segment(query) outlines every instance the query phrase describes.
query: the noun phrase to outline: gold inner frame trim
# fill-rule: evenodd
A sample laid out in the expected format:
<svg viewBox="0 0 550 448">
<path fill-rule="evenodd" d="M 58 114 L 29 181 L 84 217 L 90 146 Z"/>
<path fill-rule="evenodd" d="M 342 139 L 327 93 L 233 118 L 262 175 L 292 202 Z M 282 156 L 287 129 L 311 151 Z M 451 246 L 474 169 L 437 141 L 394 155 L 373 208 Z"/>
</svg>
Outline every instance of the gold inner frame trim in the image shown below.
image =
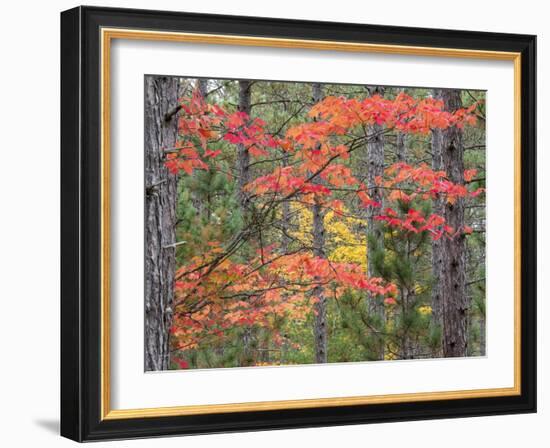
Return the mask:
<svg viewBox="0 0 550 448">
<path fill-rule="evenodd" d="M 206 34 L 151 31 L 133 29 L 101 28 L 101 35 L 101 246 L 101 341 L 101 420 L 193 415 L 235 412 L 295 409 L 373 404 L 415 402 L 441 400 L 512 396 L 521 394 L 521 206 L 521 53 L 461 49 L 328 41 Z M 513 61 L 514 65 L 514 286 L 514 386 L 505 388 L 412 393 L 273 401 L 126 409 L 111 409 L 110 369 L 110 153 L 110 51 L 112 39 L 177 42 L 222 45 L 228 45 L 375 53 L 402 55 L 463 58 Z"/>
</svg>

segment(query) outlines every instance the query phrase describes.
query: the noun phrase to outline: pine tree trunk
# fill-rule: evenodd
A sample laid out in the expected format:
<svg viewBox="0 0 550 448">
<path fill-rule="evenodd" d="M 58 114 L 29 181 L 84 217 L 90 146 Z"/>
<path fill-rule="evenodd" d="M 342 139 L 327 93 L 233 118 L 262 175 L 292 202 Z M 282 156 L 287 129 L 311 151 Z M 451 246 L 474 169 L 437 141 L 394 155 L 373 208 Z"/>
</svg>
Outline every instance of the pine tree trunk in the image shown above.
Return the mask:
<svg viewBox="0 0 550 448">
<path fill-rule="evenodd" d="M 396 141 L 396 151 L 397 161 L 406 163 L 407 161 L 407 148 L 406 144 L 407 140 L 407 134 L 406 134 L 402 132 L 397 132 Z"/>
<path fill-rule="evenodd" d="M 164 150 L 175 146 L 177 133 L 177 121 L 176 117 L 178 89 L 179 82 L 177 78 L 167 77 L 145 77 L 145 186 L 146 190 L 145 215 L 145 365 L 146 371 L 157 370 L 165 370 L 169 368 L 169 338 L 172 321 L 172 312 L 174 288 L 175 262 L 175 239 L 177 186 L 177 177 L 169 173 L 164 164 L 165 157 Z"/>
<path fill-rule="evenodd" d="M 464 225 L 464 198 L 458 198 L 454 203 L 446 202 L 444 206 L 444 215 L 447 225 L 459 232 L 454 238 L 442 237 L 442 246 L 443 274 L 441 283 L 442 293 L 443 329 L 443 356 L 448 357 L 460 357 L 467 356 L 468 334 L 467 336 L 469 301 L 466 294 L 465 275 L 465 239 L 463 231 Z M 447 175 L 448 180 L 456 184 L 464 185 L 464 164 L 463 159 L 464 151 L 462 130 L 454 126 L 442 131 L 442 166 Z M 459 90 L 442 90 L 439 97 L 444 101 L 445 109 L 452 112 L 463 106 Z"/>
<path fill-rule="evenodd" d="M 407 134 L 399 131 L 397 131 L 396 142 L 396 157 L 398 162 L 402 162 L 407 163 Z M 405 88 L 399 89 L 399 93 L 405 93 Z"/>
<path fill-rule="evenodd" d="M 281 248 L 283 253 L 288 253 L 290 242 L 290 233 L 289 235 L 291 225 L 290 222 L 291 218 L 291 214 L 290 205 L 289 201 L 284 201 L 282 205 L 282 221 L 281 225 L 282 233 L 282 239 Z M 289 157 L 287 152 L 283 156 L 283 165 L 284 167 L 288 166 L 289 162 Z"/>
<path fill-rule="evenodd" d="M 377 185 L 375 180 L 378 176 L 382 177 L 384 173 L 384 137 L 381 133 L 384 129 L 379 125 L 374 124 L 368 128 L 369 135 L 373 136 L 367 143 L 367 152 L 366 156 L 367 160 L 367 182 L 368 194 L 373 201 L 383 204 L 383 190 Z M 384 250 L 384 233 L 382 227 L 373 219 L 379 209 L 369 206 L 366 211 L 367 215 L 367 275 L 369 278 L 378 276 L 374 261 L 375 259 L 374 253 L 379 251 Z M 369 293 L 367 297 L 369 314 L 377 318 L 380 323 L 380 331 L 385 325 L 385 312 L 384 305 L 380 297 L 374 296 Z M 382 335 L 377 335 L 375 359 L 383 360 L 385 354 L 384 339 Z M 369 90 L 371 95 L 379 94 L 384 95 L 384 87 L 378 87 Z M 376 248 L 371 242 L 376 241 Z"/>
<path fill-rule="evenodd" d="M 432 276 L 433 280 L 431 296 L 431 306 L 432 310 L 431 327 L 431 331 L 433 340 L 432 357 L 442 357 L 442 342 L 443 320 L 442 314 L 443 310 L 442 285 L 441 279 L 443 278 L 443 239 L 436 240 L 432 239 Z M 443 170 L 443 162 L 442 158 L 443 150 L 443 131 L 439 129 L 432 130 L 432 168 L 435 172 Z M 432 203 L 432 212 L 440 216 L 444 216 L 444 198 L 440 197 L 436 197 Z M 436 96 L 438 91 L 433 91 Z"/>
<path fill-rule="evenodd" d="M 415 351 L 414 342 L 411 337 L 411 333 L 409 328 L 405 328 L 404 331 L 401 342 L 401 346 L 400 353 L 402 359 L 413 359 L 415 356 Z M 405 286 L 401 292 L 402 310 L 403 316 L 408 315 L 412 311 L 411 300 L 411 296 L 409 291 Z"/>
<path fill-rule="evenodd" d="M 400 352 L 402 359 L 413 359 L 417 356 L 418 348 L 415 343 L 416 342 L 412 337 L 411 332 L 409 328 L 405 328 L 402 340 L 402 344 Z M 411 291 L 407 286 L 403 286 L 401 290 L 401 298 L 402 306 L 401 310 L 404 316 L 410 315 L 413 311 L 415 302 L 414 291 Z M 398 162 L 407 163 L 407 134 L 398 131 L 396 137 L 396 157 Z M 410 243 L 407 248 L 407 256 L 408 262 L 410 265 Z"/>
<path fill-rule="evenodd" d="M 326 298 L 323 291 L 323 286 L 318 286 L 314 287 L 313 294 L 317 301 L 315 305 L 315 324 L 314 328 L 315 346 L 315 353 L 316 363 L 327 363 L 328 359 L 327 311 L 327 305 Z M 313 248 L 314 256 L 321 258 L 325 258 L 325 242 L 324 213 L 323 208 L 316 198 L 315 203 L 312 208 L 313 234 Z M 320 84 L 316 83 L 312 85 L 312 98 L 314 103 L 319 102 L 323 96 L 322 88 Z M 320 183 L 321 181 L 318 177 L 313 180 L 314 183 Z"/>
<path fill-rule="evenodd" d="M 200 96 L 204 99 L 206 99 L 207 94 L 208 80 L 204 78 L 198 78 L 197 81 L 197 89 Z"/>
<path fill-rule="evenodd" d="M 318 300 L 315 305 L 315 327 L 314 331 L 315 337 L 315 343 L 316 363 L 326 363 L 328 359 L 328 346 L 327 323 L 327 302 L 323 290 L 323 286 L 318 285 L 313 289 L 313 296 Z M 313 207 L 313 236 L 314 254 L 316 257 L 323 258 L 326 256 L 324 247 L 325 243 L 324 213 L 320 204 L 316 202 Z"/>
<path fill-rule="evenodd" d="M 250 182 L 250 169 L 249 171 L 250 158 L 248 150 L 244 144 L 237 144 L 237 161 L 238 183 L 238 200 L 243 213 L 248 207 L 247 195 L 243 188 Z M 251 81 L 245 80 L 241 80 L 238 82 L 239 86 L 239 95 L 238 110 L 245 113 L 250 117 L 251 109 Z"/>
<path fill-rule="evenodd" d="M 402 359 L 413 359 L 418 356 L 419 349 L 416 338 L 414 336 L 409 324 L 411 317 L 411 315 L 414 311 L 416 299 L 414 291 L 410 286 L 405 284 L 401 288 L 401 305 L 402 319 L 404 320 L 404 324 L 402 324 L 403 331 L 400 354 Z M 412 263 L 410 258 L 411 252 L 411 244 L 409 239 L 406 245 L 406 255 L 407 263 L 410 267 Z"/>
<path fill-rule="evenodd" d="M 248 150 L 244 144 L 237 144 L 237 151 L 238 201 L 243 217 L 247 216 L 247 211 L 249 206 L 248 201 L 248 196 L 244 188 L 250 181 L 250 172 L 249 168 L 250 162 L 250 156 Z M 248 327 L 243 330 L 242 341 L 243 346 L 241 362 L 241 366 L 249 366 L 254 364 L 254 357 L 253 348 L 256 342 L 256 335 L 252 328 Z M 250 117 L 251 111 L 251 81 L 245 80 L 238 80 L 239 89 L 238 110 L 245 113 Z"/>
</svg>

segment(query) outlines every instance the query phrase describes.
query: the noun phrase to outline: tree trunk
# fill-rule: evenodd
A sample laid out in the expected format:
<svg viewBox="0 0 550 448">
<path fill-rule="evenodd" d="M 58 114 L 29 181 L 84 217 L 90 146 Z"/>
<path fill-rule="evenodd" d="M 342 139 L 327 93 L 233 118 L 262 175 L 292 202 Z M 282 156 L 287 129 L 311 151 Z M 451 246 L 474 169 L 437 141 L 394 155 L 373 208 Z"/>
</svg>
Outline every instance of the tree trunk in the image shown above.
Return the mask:
<svg viewBox="0 0 550 448">
<path fill-rule="evenodd" d="M 291 218 L 291 214 L 290 205 L 289 201 L 284 201 L 282 205 L 282 219 L 281 228 L 283 233 L 282 238 L 281 248 L 283 253 L 287 253 L 289 249 L 290 241 L 290 237 L 291 223 L 290 225 Z M 289 157 L 287 152 L 283 156 L 283 167 L 288 166 L 289 162 Z"/>
<path fill-rule="evenodd" d="M 177 177 L 169 173 L 164 164 L 165 157 L 164 150 L 175 146 L 177 133 L 177 113 L 178 79 L 170 77 L 145 77 L 145 186 L 146 190 L 145 215 L 145 365 L 146 371 L 169 369 L 169 338 L 172 318 L 175 266 L 175 238 L 177 189 Z"/>
<path fill-rule="evenodd" d="M 442 341 L 443 321 L 442 312 L 443 308 L 442 297 L 443 259 L 443 239 L 432 239 L 432 274 L 433 280 L 431 298 L 432 317 L 431 320 L 431 331 L 433 343 L 432 352 L 433 357 L 442 357 Z M 443 131 L 435 128 L 432 132 L 432 168 L 435 172 L 443 170 L 443 162 L 442 158 L 443 150 Z M 444 199 L 438 195 L 432 202 L 432 212 L 438 215 L 444 216 Z M 434 90 L 434 95 L 437 96 L 439 92 Z"/>
<path fill-rule="evenodd" d="M 247 211 L 249 206 L 248 201 L 248 196 L 244 188 L 250 182 L 250 169 L 249 171 L 250 158 L 248 150 L 244 144 L 237 144 L 237 151 L 238 201 L 243 218 L 247 215 Z M 255 343 L 256 335 L 252 328 L 249 327 L 244 329 L 242 340 L 243 348 L 241 360 L 241 366 L 249 366 L 254 364 L 254 355 L 253 351 Z M 251 88 L 252 82 L 247 80 L 238 80 L 239 89 L 238 110 L 245 113 L 250 117 L 251 111 Z"/>
<path fill-rule="evenodd" d="M 208 92 L 207 89 L 208 80 L 204 78 L 198 78 L 197 81 L 197 88 L 200 96 L 205 100 Z"/>
<path fill-rule="evenodd" d="M 397 161 L 407 163 L 407 134 L 399 131 L 397 131 L 396 140 L 396 153 Z M 405 88 L 399 89 L 399 93 L 405 93 Z"/>
<path fill-rule="evenodd" d="M 312 292 L 317 301 L 315 305 L 315 324 L 314 328 L 315 346 L 315 353 L 316 363 L 327 363 L 328 359 L 327 311 L 327 305 L 326 298 L 323 291 L 323 286 L 317 285 Z M 312 208 L 313 234 L 313 251 L 315 257 L 325 258 L 325 242 L 324 213 L 323 208 L 316 198 L 315 202 Z M 312 98 L 314 103 L 318 102 L 323 98 L 322 86 L 318 83 L 312 84 Z M 315 183 L 321 183 L 319 176 L 312 181 Z"/>
<path fill-rule="evenodd" d="M 326 363 L 328 359 L 328 346 L 327 323 L 327 302 L 323 290 L 323 286 L 319 285 L 313 289 L 313 296 L 318 300 L 315 305 L 315 343 L 316 363 Z M 324 213 L 321 205 L 316 202 L 313 207 L 313 238 L 314 254 L 316 257 L 325 258 L 326 254 L 324 248 L 325 242 Z"/>
<path fill-rule="evenodd" d="M 416 299 L 413 285 L 403 284 L 401 288 L 401 308 L 403 323 L 402 325 L 403 331 L 400 354 L 402 359 L 413 359 L 418 356 L 419 349 L 417 341 L 411 329 L 411 322 L 415 307 Z M 412 263 L 410 258 L 411 252 L 411 244 L 409 239 L 406 246 L 406 255 L 407 263 L 410 267 Z"/>
<path fill-rule="evenodd" d="M 404 328 L 404 333 L 402 339 L 402 346 L 400 351 L 402 359 L 413 359 L 417 356 L 418 348 L 409 328 Z M 403 317 L 408 316 L 413 312 L 415 302 L 414 291 L 411 291 L 407 285 L 404 285 L 401 289 L 401 298 L 402 306 L 401 311 Z M 396 140 L 396 157 L 398 162 L 407 163 L 407 134 L 397 131 Z M 410 265 L 410 242 L 407 247 L 407 254 L 408 262 Z"/>
<path fill-rule="evenodd" d="M 396 140 L 396 151 L 397 161 L 400 162 L 407 162 L 407 149 L 406 145 L 407 139 L 407 134 L 398 131 L 397 133 Z"/>
<path fill-rule="evenodd" d="M 454 237 L 442 237 L 443 257 L 443 273 L 441 285 L 442 291 L 443 333 L 443 356 L 448 357 L 460 357 L 467 356 L 468 336 L 467 338 L 469 300 L 466 294 L 465 275 L 465 239 L 463 231 L 464 225 L 464 198 L 459 198 L 453 203 L 445 202 L 444 207 L 444 215 L 447 224 L 459 233 Z M 464 168 L 463 157 L 464 151 L 462 130 L 454 126 L 442 131 L 442 165 L 449 181 L 464 186 Z M 451 112 L 463 107 L 459 90 L 441 90 L 439 96 L 444 101 L 445 109 Z"/>
<path fill-rule="evenodd" d="M 374 125 L 369 126 L 368 133 L 374 137 L 368 141 L 366 150 L 367 166 L 367 183 L 368 193 L 372 200 L 382 204 L 383 202 L 383 190 L 377 186 L 375 180 L 378 176 L 382 177 L 384 173 L 384 138 L 381 134 L 383 127 L 374 123 Z M 366 211 L 367 215 L 367 276 L 370 278 L 378 275 L 375 265 L 375 253 L 384 249 L 384 233 L 382 228 L 374 218 L 379 209 L 369 206 Z M 380 297 L 369 294 L 367 296 L 369 314 L 377 318 L 380 323 L 380 331 L 383 331 L 385 320 L 385 312 L 384 305 Z M 384 338 L 380 334 L 376 335 L 377 343 L 375 359 L 383 360 L 385 355 Z M 371 95 L 379 94 L 384 95 L 384 87 L 377 87 L 373 89 L 368 89 Z M 376 241 L 376 246 L 370 243 Z"/>
<path fill-rule="evenodd" d="M 413 359 L 415 356 L 415 346 L 414 341 L 411 334 L 410 328 L 404 328 L 404 332 L 401 341 L 401 350 L 400 348 L 401 359 Z M 412 299 L 410 292 L 406 287 L 403 287 L 401 292 L 402 310 L 402 315 L 407 316 L 411 313 L 412 309 L 411 303 Z"/>
<path fill-rule="evenodd" d="M 242 210 L 243 214 L 248 207 L 247 195 L 243 188 L 250 182 L 250 169 L 249 171 L 250 158 L 248 150 L 244 144 L 237 144 L 237 161 L 238 183 L 238 200 Z M 252 82 L 247 80 L 238 80 L 239 88 L 239 95 L 238 110 L 245 113 L 250 117 L 251 109 L 251 88 Z"/>
</svg>

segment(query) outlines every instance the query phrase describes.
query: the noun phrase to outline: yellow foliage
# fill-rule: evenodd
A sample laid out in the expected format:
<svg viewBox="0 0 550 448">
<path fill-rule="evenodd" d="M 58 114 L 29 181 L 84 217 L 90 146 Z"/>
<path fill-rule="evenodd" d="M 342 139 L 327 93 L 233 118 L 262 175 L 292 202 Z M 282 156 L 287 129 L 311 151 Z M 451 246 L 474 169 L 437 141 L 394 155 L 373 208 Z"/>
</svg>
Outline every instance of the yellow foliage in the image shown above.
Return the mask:
<svg viewBox="0 0 550 448">
<path fill-rule="evenodd" d="M 428 305 L 424 305 L 426 306 L 421 306 L 418 308 L 418 312 L 423 315 L 428 315 L 432 314 L 432 307 Z"/>
<path fill-rule="evenodd" d="M 293 205 L 292 207 L 293 225 L 296 226 L 296 231 L 289 232 L 292 237 L 310 246 L 312 245 L 312 237 L 313 215 L 310 209 L 306 207 L 299 205 Z"/>
<path fill-rule="evenodd" d="M 342 209 L 342 216 L 331 210 L 326 213 L 324 217 L 325 237 L 325 246 L 327 251 L 329 261 L 360 264 L 366 269 L 367 255 L 366 233 L 356 229 L 364 223 L 361 219 L 346 216 L 347 211 L 344 206 Z M 312 239 L 313 215 L 310 208 L 300 205 L 295 205 L 292 207 L 295 214 L 295 222 L 297 229 L 291 233 L 291 236 L 309 245 L 312 245 Z"/>
</svg>

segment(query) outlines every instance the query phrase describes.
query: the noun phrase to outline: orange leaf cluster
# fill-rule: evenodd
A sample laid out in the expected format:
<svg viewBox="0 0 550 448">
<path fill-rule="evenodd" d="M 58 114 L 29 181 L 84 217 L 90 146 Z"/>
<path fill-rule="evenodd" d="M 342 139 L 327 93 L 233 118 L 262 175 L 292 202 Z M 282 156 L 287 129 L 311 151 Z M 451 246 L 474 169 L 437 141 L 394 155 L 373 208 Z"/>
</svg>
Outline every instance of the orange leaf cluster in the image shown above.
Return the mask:
<svg viewBox="0 0 550 448">
<path fill-rule="evenodd" d="M 314 287 L 322 287 L 327 295 L 339 296 L 345 289 L 353 289 L 384 297 L 394 296 L 397 292 L 396 286 L 379 278 L 368 278 L 363 267 L 357 264 L 343 263 L 331 263 L 326 259 L 314 256 L 307 252 L 279 256 L 269 248 L 259 252 L 258 258 L 245 265 L 227 259 L 213 269 L 203 261 L 216 259 L 219 252 L 192 260 L 189 264 L 181 267 L 177 272 L 175 313 L 172 334 L 179 343 L 180 350 L 195 348 L 204 339 L 210 337 L 222 337 L 225 332 L 239 326 L 250 326 L 269 327 L 276 332 L 276 328 L 271 328 L 272 318 L 276 316 L 287 316 L 295 320 L 304 319 L 311 313 L 314 300 L 309 296 Z"/>
<path fill-rule="evenodd" d="M 466 124 L 475 124 L 477 118 L 472 112 L 477 108 L 477 103 L 466 109 L 460 109 L 452 113 L 444 110 L 443 102 L 433 98 L 415 99 L 405 93 L 401 93 L 394 99 L 387 99 L 375 94 L 362 100 L 351 98 L 329 96 L 310 109 L 310 116 L 324 120 L 322 123 L 325 128 L 341 134 L 346 130 L 361 125 L 383 125 L 387 128 L 394 128 L 402 132 L 427 134 L 434 129 L 444 129 L 450 126 L 462 127 Z"/>
</svg>

